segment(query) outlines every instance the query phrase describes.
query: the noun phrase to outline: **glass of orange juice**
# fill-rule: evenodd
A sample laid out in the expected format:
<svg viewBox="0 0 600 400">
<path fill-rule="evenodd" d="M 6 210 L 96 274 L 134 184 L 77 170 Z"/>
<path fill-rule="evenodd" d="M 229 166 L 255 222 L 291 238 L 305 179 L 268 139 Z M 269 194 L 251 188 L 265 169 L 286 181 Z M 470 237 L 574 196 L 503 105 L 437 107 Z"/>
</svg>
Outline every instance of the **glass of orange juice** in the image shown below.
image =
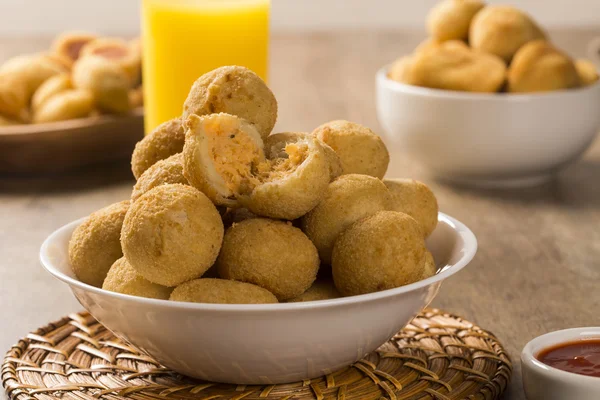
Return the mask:
<svg viewBox="0 0 600 400">
<path fill-rule="evenodd" d="M 161 123 L 181 115 L 184 102 L 191 87 L 195 80 L 208 71 L 224 65 L 240 65 L 250 68 L 266 81 L 267 75 L 270 0 L 142 0 L 143 71 L 145 122 L 146 134 Z"/>
</svg>

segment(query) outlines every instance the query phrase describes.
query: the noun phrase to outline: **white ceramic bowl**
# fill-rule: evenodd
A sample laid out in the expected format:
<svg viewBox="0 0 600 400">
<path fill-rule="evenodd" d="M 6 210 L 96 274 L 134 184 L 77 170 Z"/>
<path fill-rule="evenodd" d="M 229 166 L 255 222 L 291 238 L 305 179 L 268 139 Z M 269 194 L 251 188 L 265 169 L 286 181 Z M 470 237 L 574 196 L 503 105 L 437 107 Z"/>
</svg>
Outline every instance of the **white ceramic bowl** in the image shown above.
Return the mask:
<svg viewBox="0 0 600 400">
<path fill-rule="evenodd" d="M 435 176 L 441 179 L 479 186 L 516 186 L 538 183 L 548 179 L 561 168 L 575 160 L 588 148 L 600 127 L 600 83 L 578 89 L 536 94 L 481 94 L 423 88 L 400 83 L 387 78 L 388 65 L 378 71 L 376 78 L 376 97 L 378 116 L 391 151 L 404 151 L 413 155 Z"/>
<path fill-rule="evenodd" d="M 600 396 L 600 378 L 581 375 L 560 370 L 542 363 L 536 357 L 541 351 L 557 344 L 592 338 L 600 339 L 600 327 L 590 327 L 586 328 L 576 328 L 552 332 L 538 337 L 530 341 L 524 348 L 521 355 L 521 360 L 524 389 L 528 400 L 598 400 Z"/>
<path fill-rule="evenodd" d="M 275 384 L 313 378 L 336 370 L 357 361 L 383 344 L 404 326 L 435 297 L 443 280 L 456 273 L 468 264 L 476 253 L 477 243 L 471 231 L 459 221 L 440 213 L 438 226 L 426 243 L 436 259 L 438 273 L 431 278 L 398 288 L 371 294 L 317 302 L 253 305 L 198 304 L 141 298 L 105 291 L 80 282 L 73 275 L 68 260 L 68 242 L 73 231 L 84 219 L 73 222 L 61 228 L 48 237 L 41 248 L 41 262 L 50 273 L 68 284 L 79 302 L 98 320 L 118 336 L 128 341 L 170 368 L 183 374 L 210 381 L 243 384 Z"/>
</svg>

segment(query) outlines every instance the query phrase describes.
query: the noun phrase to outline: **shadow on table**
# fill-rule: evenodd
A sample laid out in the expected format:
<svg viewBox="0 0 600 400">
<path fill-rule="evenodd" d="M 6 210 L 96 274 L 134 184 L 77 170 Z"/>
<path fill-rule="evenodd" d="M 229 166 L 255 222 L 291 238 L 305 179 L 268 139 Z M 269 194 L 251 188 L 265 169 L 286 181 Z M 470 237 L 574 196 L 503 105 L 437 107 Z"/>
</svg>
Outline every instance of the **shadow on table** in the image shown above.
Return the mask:
<svg viewBox="0 0 600 400">
<path fill-rule="evenodd" d="M 454 190 L 458 193 L 466 193 L 500 201 L 521 204 L 528 204 L 537 203 L 541 205 L 553 205 L 576 208 L 591 208 L 596 209 L 600 208 L 600 160 L 593 159 L 589 160 L 584 159 L 570 166 L 559 174 L 551 181 L 533 187 L 493 189 L 485 188 L 471 188 L 463 186 L 453 186 Z"/>
<path fill-rule="evenodd" d="M 131 170 L 131 167 L 128 161 L 120 161 L 116 163 L 91 165 L 91 166 L 80 169 L 44 175 L 12 175 L 6 174 L 0 175 L 0 193 L 5 194 L 29 194 L 42 193 L 73 192 L 95 188 L 110 186 L 116 184 L 130 181 L 133 186 L 134 180 Z"/>
</svg>

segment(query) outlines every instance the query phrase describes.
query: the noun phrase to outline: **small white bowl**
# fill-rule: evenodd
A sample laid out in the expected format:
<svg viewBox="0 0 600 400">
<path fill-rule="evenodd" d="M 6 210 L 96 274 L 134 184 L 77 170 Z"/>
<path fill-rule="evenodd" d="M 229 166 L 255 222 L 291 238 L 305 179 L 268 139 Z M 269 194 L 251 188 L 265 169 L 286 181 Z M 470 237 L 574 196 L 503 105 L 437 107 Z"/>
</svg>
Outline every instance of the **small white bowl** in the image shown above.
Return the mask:
<svg viewBox="0 0 600 400">
<path fill-rule="evenodd" d="M 387 78 L 388 65 L 378 71 L 376 78 L 376 99 L 378 116 L 391 151 L 403 151 L 413 155 L 437 178 L 477 186 L 520 186 L 540 183 L 549 179 L 560 169 L 578 158 L 591 144 L 600 126 L 600 83 L 577 89 L 535 94 L 484 94 L 439 90 L 406 85 Z"/>
<path fill-rule="evenodd" d="M 600 339 L 600 327 L 590 327 L 586 328 L 576 328 L 552 332 L 538 337 L 532 340 L 524 347 L 521 356 L 523 383 L 526 395 L 529 400 L 564 400 L 568 399 L 579 400 L 600 400 L 600 378 L 582 375 L 564 371 L 547 365 L 538 360 L 536 356 L 543 350 L 561 343 L 566 343 L 578 340 L 594 338 Z"/>
<path fill-rule="evenodd" d="M 253 305 L 198 304 L 141 298 L 110 292 L 84 284 L 74 277 L 68 259 L 68 243 L 72 233 L 83 219 L 70 223 L 50 235 L 42 245 L 40 257 L 43 265 L 54 276 L 67 283 L 80 303 L 98 320 L 118 336 L 138 347 L 168 367 L 183 374 L 205 380 L 239 384 L 275 384 L 314 378 L 354 363 L 383 344 L 403 327 L 435 297 L 443 280 L 456 273 L 468 264 L 476 253 L 477 243 L 472 232 L 459 221 L 440 213 L 438 226 L 426 243 L 436 259 L 438 273 L 431 278 L 398 288 L 370 294 L 317 302 Z"/>
</svg>

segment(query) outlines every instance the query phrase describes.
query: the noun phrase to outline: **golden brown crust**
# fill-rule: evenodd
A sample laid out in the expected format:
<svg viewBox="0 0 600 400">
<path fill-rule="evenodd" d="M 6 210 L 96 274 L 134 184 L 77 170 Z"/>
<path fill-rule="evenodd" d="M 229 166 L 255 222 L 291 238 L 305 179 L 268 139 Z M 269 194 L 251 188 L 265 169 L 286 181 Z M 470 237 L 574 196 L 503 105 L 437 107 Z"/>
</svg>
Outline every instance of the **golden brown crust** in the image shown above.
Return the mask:
<svg viewBox="0 0 600 400">
<path fill-rule="evenodd" d="M 134 202 L 145 193 L 158 186 L 166 184 L 180 184 L 189 185 L 189 183 L 183 174 L 183 154 L 179 153 L 168 158 L 157 162 L 142 174 L 134 186 L 131 197 L 131 201 Z"/>
<path fill-rule="evenodd" d="M 56 37 L 51 46 L 53 52 L 61 57 L 61 58 L 70 60 L 71 64 L 79 58 L 82 49 L 86 45 L 97 38 L 97 36 L 93 34 L 85 32 L 66 32 Z"/>
<path fill-rule="evenodd" d="M 133 175 L 137 179 L 149 168 L 157 162 L 183 151 L 185 140 L 185 132 L 180 118 L 176 118 L 162 124 L 136 144 L 135 148 L 133 152 L 131 162 Z"/>
<path fill-rule="evenodd" d="M 425 261 L 422 275 L 421 280 L 423 280 L 433 276 L 436 275 L 437 271 L 437 265 L 436 267 L 435 261 L 432 254 L 431 254 L 428 250 L 425 255 Z"/>
<path fill-rule="evenodd" d="M 205 195 L 190 186 L 175 184 L 169 184 L 156 187 L 143 195 L 132 204 L 124 220 L 121 235 L 121 242 L 124 255 L 135 270 L 149 281 L 162 285 L 172 287 L 189 280 L 198 278 L 212 266 L 218 254 L 222 241 L 224 228 L 219 214 L 215 207 Z"/>
<path fill-rule="evenodd" d="M 428 186 L 421 182 L 411 179 L 387 179 L 383 181 L 392 195 L 392 206 L 391 210 L 405 213 L 414 218 L 422 228 L 425 239 L 432 233 L 437 225 L 438 219 L 438 205 L 436 197 Z"/>
<path fill-rule="evenodd" d="M 581 84 L 585 86 L 590 85 L 598 81 L 599 77 L 596 67 L 590 60 L 584 59 L 579 59 L 575 61 L 575 66 L 579 76 Z"/>
<path fill-rule="evenodd" d="M 341 295 L 335 287 L 332 280 L 318 279 L 309 289 L 302 294 L 294 298 L 286 301 L 289 302 L 301 302 L 316 301 L 334 299 L 341 297 Z"/>
<path fill-rule="evenodd" d="M 255 125 L 264 140 L 271 133 L 277 118 L 277 102 L 272 92 L 260 77 L 247 68 L 239 66 L 223 66 L 205 74 L 194 83 L 184 104 L 182 119 L 186 120 L 190 115 L 195 114 L 199 116 L 216 113 L 225 113 L 235 115 L 246 120 Z"/>
<path fill-rule="evenodd" d="M 62 74 L 56 75 L 46 80 L 35 92 L 31 100 L 31 108 L 34 113 L 41 108 L 42 105 L 52 97 L 58 94 L 73 88 L 73 85 L 69 74 Z"/>
<path fill-rule="evenodd" d="M 123 255 L 119 241 L 122 224 L 129 206 L 129 201 L 123 201 L 111 205 L 93 213 L 80 225 L 75 229 L 69 243 L 69 260 L 76 277 L 82 282 L 100 288 L 112 264 Z"/>
<path fill-rule="evenodd" d="M 348 296 L 364 294 L 394 288 L 416 282 L 422 278 L 427 252 L 419 225 L 413 218 L 405 214 L 393 211 L 383 211 L 357 222 L 343 232 L 336 240 L 332 257 L 332 268 L 335 285 L 342 295 Z"/>
<path fill-rule="evenodd" d="M 439 41 L 454 40 L 467 40 L 469 33 L 469 28 L 472 20 L 476 13 L 484 7 L 484 3 L 478 0 L 445 0 L 436 4 L 430 11 L 427 18 L 427 29 L 431 37 Z"/>
<path fill-rule="evenodd" d="M 170 300 L 175 301 L 202 303 L 233 304 L 259 304 L 278 303 L 277 298 L 267 290 L 255 285 L 243 282 L 220 279 L 205 278 L 193 280 L 182 284 L 173 290 Z"/>
<path fill-rule="evenodd" d="M 137 273 L 123 256 L 115 262 L 110 269 L 102 286 L 102 289 L 123 294 L 141 297 L 168 300 L 172 291 L 172 288 L 167 287 L 150 282 Z"/>
<path fill-rule="evenodd" d="M 78 89 L 70 89 L 56 94 L 45 101 L 33 115 L 33 123 L 44 123 L 68 120 L 88 117 L 94 109 L 94 97 L 90 91 Z"/>
<path fill-rule="evenodd" d="M 217 262 L 221 278 L 236 280 L 251 283 L 267 289 L 282 301 L 298 296 L 307 290 L 315 280 L 319 266 L 319 258 L 316 248 L 300 229 L 294 227 L 289 223 L 260 218 L 246 220 L 229 228 L 225 235 L 222 249 Z"/>
<path fill-rule="evenodd" d="M 359 124 L 347 121 L 339 120 L 331 121 L 318 127 L 312 132 L 317 138 L 331 147 L 338 155 L 342 164 L 343 174 L 362 174 L 369 175 L 382 179 L 387 170 L 389 162 L 389 154 L 387 149 L 381 138 L 368 128 Z"/>
<path fill-rule="evenodd" d="M 543 40 L 536 40 L 528 43 L 521 48 L 515 55 L 508 72 L 508 91 L 525 93 L 530 92 L 540 92 L 574 88 L 579 87 L 581 84 L 575 65 L 569 56 L 557 49 L 551 44 Z"/>
<path fill-rule="evenodd" d="M 130 43 L 120 38 L 97 38 L 86 44 L 81 50 L 80 57 L 95 56 L 99 56 L 117 64 L 124 70 L 128 77 L 130 82 L 130 88 L 140 83 L 141 79 L 141 54 L 135 49 L 131 47 Z"/>
<path fill-rule="evenodd" d="M 345 229 L 358 220 L 371 215 L 377 212 L 390 209 L 392 200 L 391 194 L 381 180 L 367 175 L 350 174 L 343 175 L 330 184 L 322 201 L 312 210 L 302 218 L 302 229 L 317 247 L 322 262 L 328 265 L 331 261 L 331 254 L 335 240 Z"/>
</svg>

